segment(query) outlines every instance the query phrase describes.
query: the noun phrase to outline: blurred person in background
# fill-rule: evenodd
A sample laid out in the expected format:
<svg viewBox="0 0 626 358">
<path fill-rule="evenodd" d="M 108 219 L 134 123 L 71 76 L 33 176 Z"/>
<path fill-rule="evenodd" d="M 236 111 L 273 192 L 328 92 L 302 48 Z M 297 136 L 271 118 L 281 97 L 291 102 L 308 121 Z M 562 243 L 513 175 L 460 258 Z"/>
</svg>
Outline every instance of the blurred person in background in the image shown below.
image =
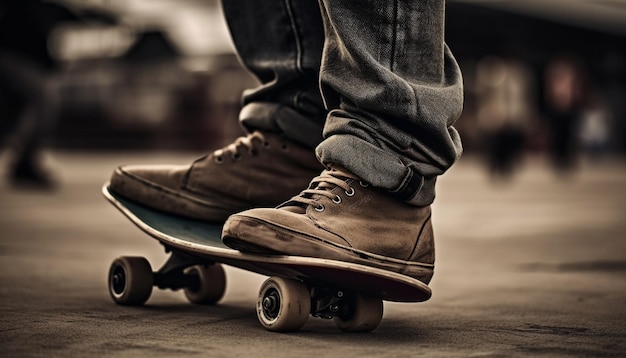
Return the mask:
<svg viewBox="0 0 626 358">
<path fill-rule="evenodd" d="M 456 161 L 462 150 L 459 136 L 453 125 L 461 113 L 463 101 L 462 79 L 458 65 L 444 41 L 444 0 L 401 1 L 326 0 L 269 1 L 228 0 L 222 4 L 235 46 L 243 64 L 262 83 L 259 87 L 245 92 L 239 118 L 248 135 L 185 166 L 121 166 L 111 176 L 110 190 L 133 201 L 174 214 L 214 222 L 224 222 L 223 240 L 228 246 L 245 252 L 285 254 L 326 258 L 374 266 L 408 275 L 428 283 L 432 277 L 434 265 L 434 240 L 431 217 L 431 205 L 434 200 L 436 179 Z"/>
<path fill-rule="evenodd" d="M 8 173 L 8 178 L 13 185 L 21 187 L 50 189 L 55 187 L 56 182 L 49 170 L 45 168 L 41 156 L 46 135 L 51 124 L 54 120 L 57 104 L 57 95 L 55 87 L 55 75 L 57 65 L 48 50 L 48 38 L 55 26 L 63 21 L 76 21 L 76 16 L 65 8 L 49 2 L 32 0 L 8 0 L 0 2 L 0 110 L 2 134 L 8 141 L 11 154 Z"/>
<path fill-rule="evenodd" d="M 479 129 L 485 137 L 487 163 L 493 177 L 499 179 L 508 179 L 512 174 L 522 158 L 530 122 L 536 111 L 532 96 L 535 90 L 531 70 L 522 62 L 512 57 L 487 56 L 478 63 L 475 76 L 476 116 Z"/>
<path fill-rule="evenodd" d="M 609 107 L 606 100 L 596 88 L 590 84 L 587 97 L 581 116 L 577 137 L 577 140 L 580 144 L 584 152 L 591 160 L 596 161 L 603 158 L 609 150 L 611 143 L 611 129 L 613 125 L 614 118 Z"/>
<path fill-rule="evenodd" d="M 553 59 L 549 62 L 545 70 L 544 85 L 545 100 L 551 135 L 551 155 L 552 163 L 559 172 L 567 172 L 575 168 L 578 148 L 578 130 L 585 105 L 588 98 L 587 89 L 587 82 L 582 65 L 571 57 L 561 56 Z"/>
</svg>

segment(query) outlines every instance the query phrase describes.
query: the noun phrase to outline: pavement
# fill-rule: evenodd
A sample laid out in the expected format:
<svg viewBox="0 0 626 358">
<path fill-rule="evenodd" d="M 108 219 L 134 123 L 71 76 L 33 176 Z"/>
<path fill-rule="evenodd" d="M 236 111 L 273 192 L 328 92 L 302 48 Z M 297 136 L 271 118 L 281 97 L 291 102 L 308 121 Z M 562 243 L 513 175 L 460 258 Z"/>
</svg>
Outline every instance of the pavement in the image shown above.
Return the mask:
<svg viewBox="0 0 626 358">
<path fill-rule="evenodd" d="M 593 163 L 585 161 L 573 175 L 559 176 L 540 158 L 528 159 L 512 181 L 493 181 L 476 158 L 468 155 L 440 179 L 434 213 L 437 254 L 432 300 L 422 303 L 385 303 L 383 321 L 373 333 L 349 334 L 339 331 L 331 320 L 311 318 L 300 332 L 282 334 L 267 332 L 257 322 L 254 309 L 258 288 L 265 277 L 228 267 L 228 289 L 220 304 L 206 307 L 189 304 L 181 292 L 155 290 L 145 307 L 124 307 L 114 304 L 108 294 L 106 280 L 110 262 L 119 255 L 139 255 L 147 257 L 156 269 L 167 258 L 158 243 L 144 235 L 103 199 L 99 190 L 117 165 L 125 163 L 189 163 L 195 153 L 84 153 L 56 151 L 50 154 L 62 185 L 53 193 L 14 190 L 2 181 L 0 187 L 0 357 L 170 357 L 174 356 L 223 357 L 610 357 L 626 356 L 626 161 L 609 159 Z"/>
</svg>

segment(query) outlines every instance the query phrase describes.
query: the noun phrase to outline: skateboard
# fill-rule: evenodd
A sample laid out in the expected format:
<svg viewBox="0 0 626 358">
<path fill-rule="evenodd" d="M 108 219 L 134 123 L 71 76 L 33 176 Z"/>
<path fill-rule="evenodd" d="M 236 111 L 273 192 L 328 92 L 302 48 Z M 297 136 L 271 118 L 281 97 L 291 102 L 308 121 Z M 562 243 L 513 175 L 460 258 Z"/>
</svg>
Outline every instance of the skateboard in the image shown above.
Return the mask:
<svg viewBox="0 0 626 358">
<path fill-rule="evenodd" d="M 399 302 L 419 302 L 428 300 L 432 294 L 428 286 L 416 279 L 400 274 L 362 265 L 325 259 L 282 255 L 267 255 L 247 254 L 229 248 L 221 242 L 222 225 L 174 216 L 131 202 L 111 192 L 105 183 L 103 195 L 136 226 L 162 244 L 170 256 L 158 271 L 153 272 L 150 263 L 143 257 L 122 256 L 114 260 L 109 269 L 108 288 L 113 301 L 121 305 L 140 306 L 148 300 L 155 286 L 161 289 L 183 290 L 188 300 L 196 304 L 216 304 L 222 297 L 226 288 L 226 277 L 222 265 L 232 266 L 270 277 L 261 285 L 256 304 L 256 311 L 259 322 L 266 330 L 280 332 L 300 330 L 310 316 L 332 319 L 342 331 L 370 331 L 376 328 L 382 319 L 383 309 L 383 300 Z"/>
</svg>

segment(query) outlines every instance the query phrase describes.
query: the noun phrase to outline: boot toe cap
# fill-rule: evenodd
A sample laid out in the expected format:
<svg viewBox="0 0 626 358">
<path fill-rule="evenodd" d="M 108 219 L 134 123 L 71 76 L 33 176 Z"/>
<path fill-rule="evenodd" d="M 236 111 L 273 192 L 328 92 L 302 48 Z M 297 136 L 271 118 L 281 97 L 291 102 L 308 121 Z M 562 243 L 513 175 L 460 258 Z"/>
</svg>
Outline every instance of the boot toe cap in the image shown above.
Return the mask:
<svg viewBox="0 0 626 358">
<path fill-rule="evenodd" d="M 179 191 L 182 185 L 185 173 L 185 167 L 179 166 L 147 165 L 130 165 L 118 167 L 111 176 L 109 186 L 110 190 L 122 196 L 140 203 L 148 205 L 157 198 L 170 193 L 175 193 Z"/>
</svg>

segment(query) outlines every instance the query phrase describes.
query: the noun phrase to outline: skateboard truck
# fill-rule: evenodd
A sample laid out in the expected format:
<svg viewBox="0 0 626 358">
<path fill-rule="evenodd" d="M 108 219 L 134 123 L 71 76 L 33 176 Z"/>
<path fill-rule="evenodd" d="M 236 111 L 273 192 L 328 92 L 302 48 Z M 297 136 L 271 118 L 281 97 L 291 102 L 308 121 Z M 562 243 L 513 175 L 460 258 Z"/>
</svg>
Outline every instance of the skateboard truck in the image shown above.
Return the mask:
<svg viewBox="0 0 626 358">
<path fill-rule="evenodd" d="M 315 317 L 327 319 L 332 319 L 333 317 L 341 314 L 340 309 L 347 307 L 341 301 L 343 294 L 343 292 L 339 290 L 331 290 L 318 287 L 310 288 L 311 298 L 311 310 L 310 314 Z M 273 291 L 264 297 L 262 302 L 263 314 L 269 316 L 274 317 L 278 316 L 280 298 L 278 295 L 277 291 Z M 326 293 L 321 296 L 316 292 L 320 290 L 327 291 Z M 337 292 L 334 294 L 330 292 L 330 291 Z"/>
<path fill-rule="evenodd" d="M 157 272 L 153 272 L 149 262 L 144 257 L 136 257 L 122 256 L 113 261 L 109 271 L 109 292 L 114 301 L 119 304 L 132 306 L 143 305 L 151 295 L 153 286 L 163 289 L 179 290 L 183 289 L 186 296 L 189 301 L 196 304 L 213 304 L 220 300 L 225 292 L 226 282 L 224 270 L 220 264 L 203 261 L 202 262 L 190 255 L 169 248 L 165 249 L 173 253 Z"/>
<path fill-rule="evenodd" d="M 321 286 L 312 286 L 310 290 L 312 306 L 311 311 L 311 316 L 329 319 L 331 319 L 336 316 L 345 316 L 349 312 L 348 298 L 344 291 L 338 289 Z"/>
<path fill-rule="evenodd" d="M 201 264 L 207 265 L 207 263 L 201 263 L 192 257 L 181 252 L 174 252 L 158 271 L 153 273 L 153 285 L 161 289 L 166 289 L 177 290 L 188 287 L 192 289 L 197 290 L 200 284 L 198 275 L 192 274 L 185 274 L 186 269 L 193 266 Z M 173 251 L 166 246 L 166 252 Z"/>
<path fill-rule="evenodd" d="M 332 319 L 341 330 L 357 332 L 370 331 L 377 327 L 382 318 L 383 308 L 382 299 L 345 291 L 323 284 L 311 283 L 274 276 L 269 278 L 262 284 L 257 301 L 257 317 L 263 327 L 272 331 L 294 331 L 300 329 L 307 321 L 309 314 L 318 317 Z"/>
</svg>

